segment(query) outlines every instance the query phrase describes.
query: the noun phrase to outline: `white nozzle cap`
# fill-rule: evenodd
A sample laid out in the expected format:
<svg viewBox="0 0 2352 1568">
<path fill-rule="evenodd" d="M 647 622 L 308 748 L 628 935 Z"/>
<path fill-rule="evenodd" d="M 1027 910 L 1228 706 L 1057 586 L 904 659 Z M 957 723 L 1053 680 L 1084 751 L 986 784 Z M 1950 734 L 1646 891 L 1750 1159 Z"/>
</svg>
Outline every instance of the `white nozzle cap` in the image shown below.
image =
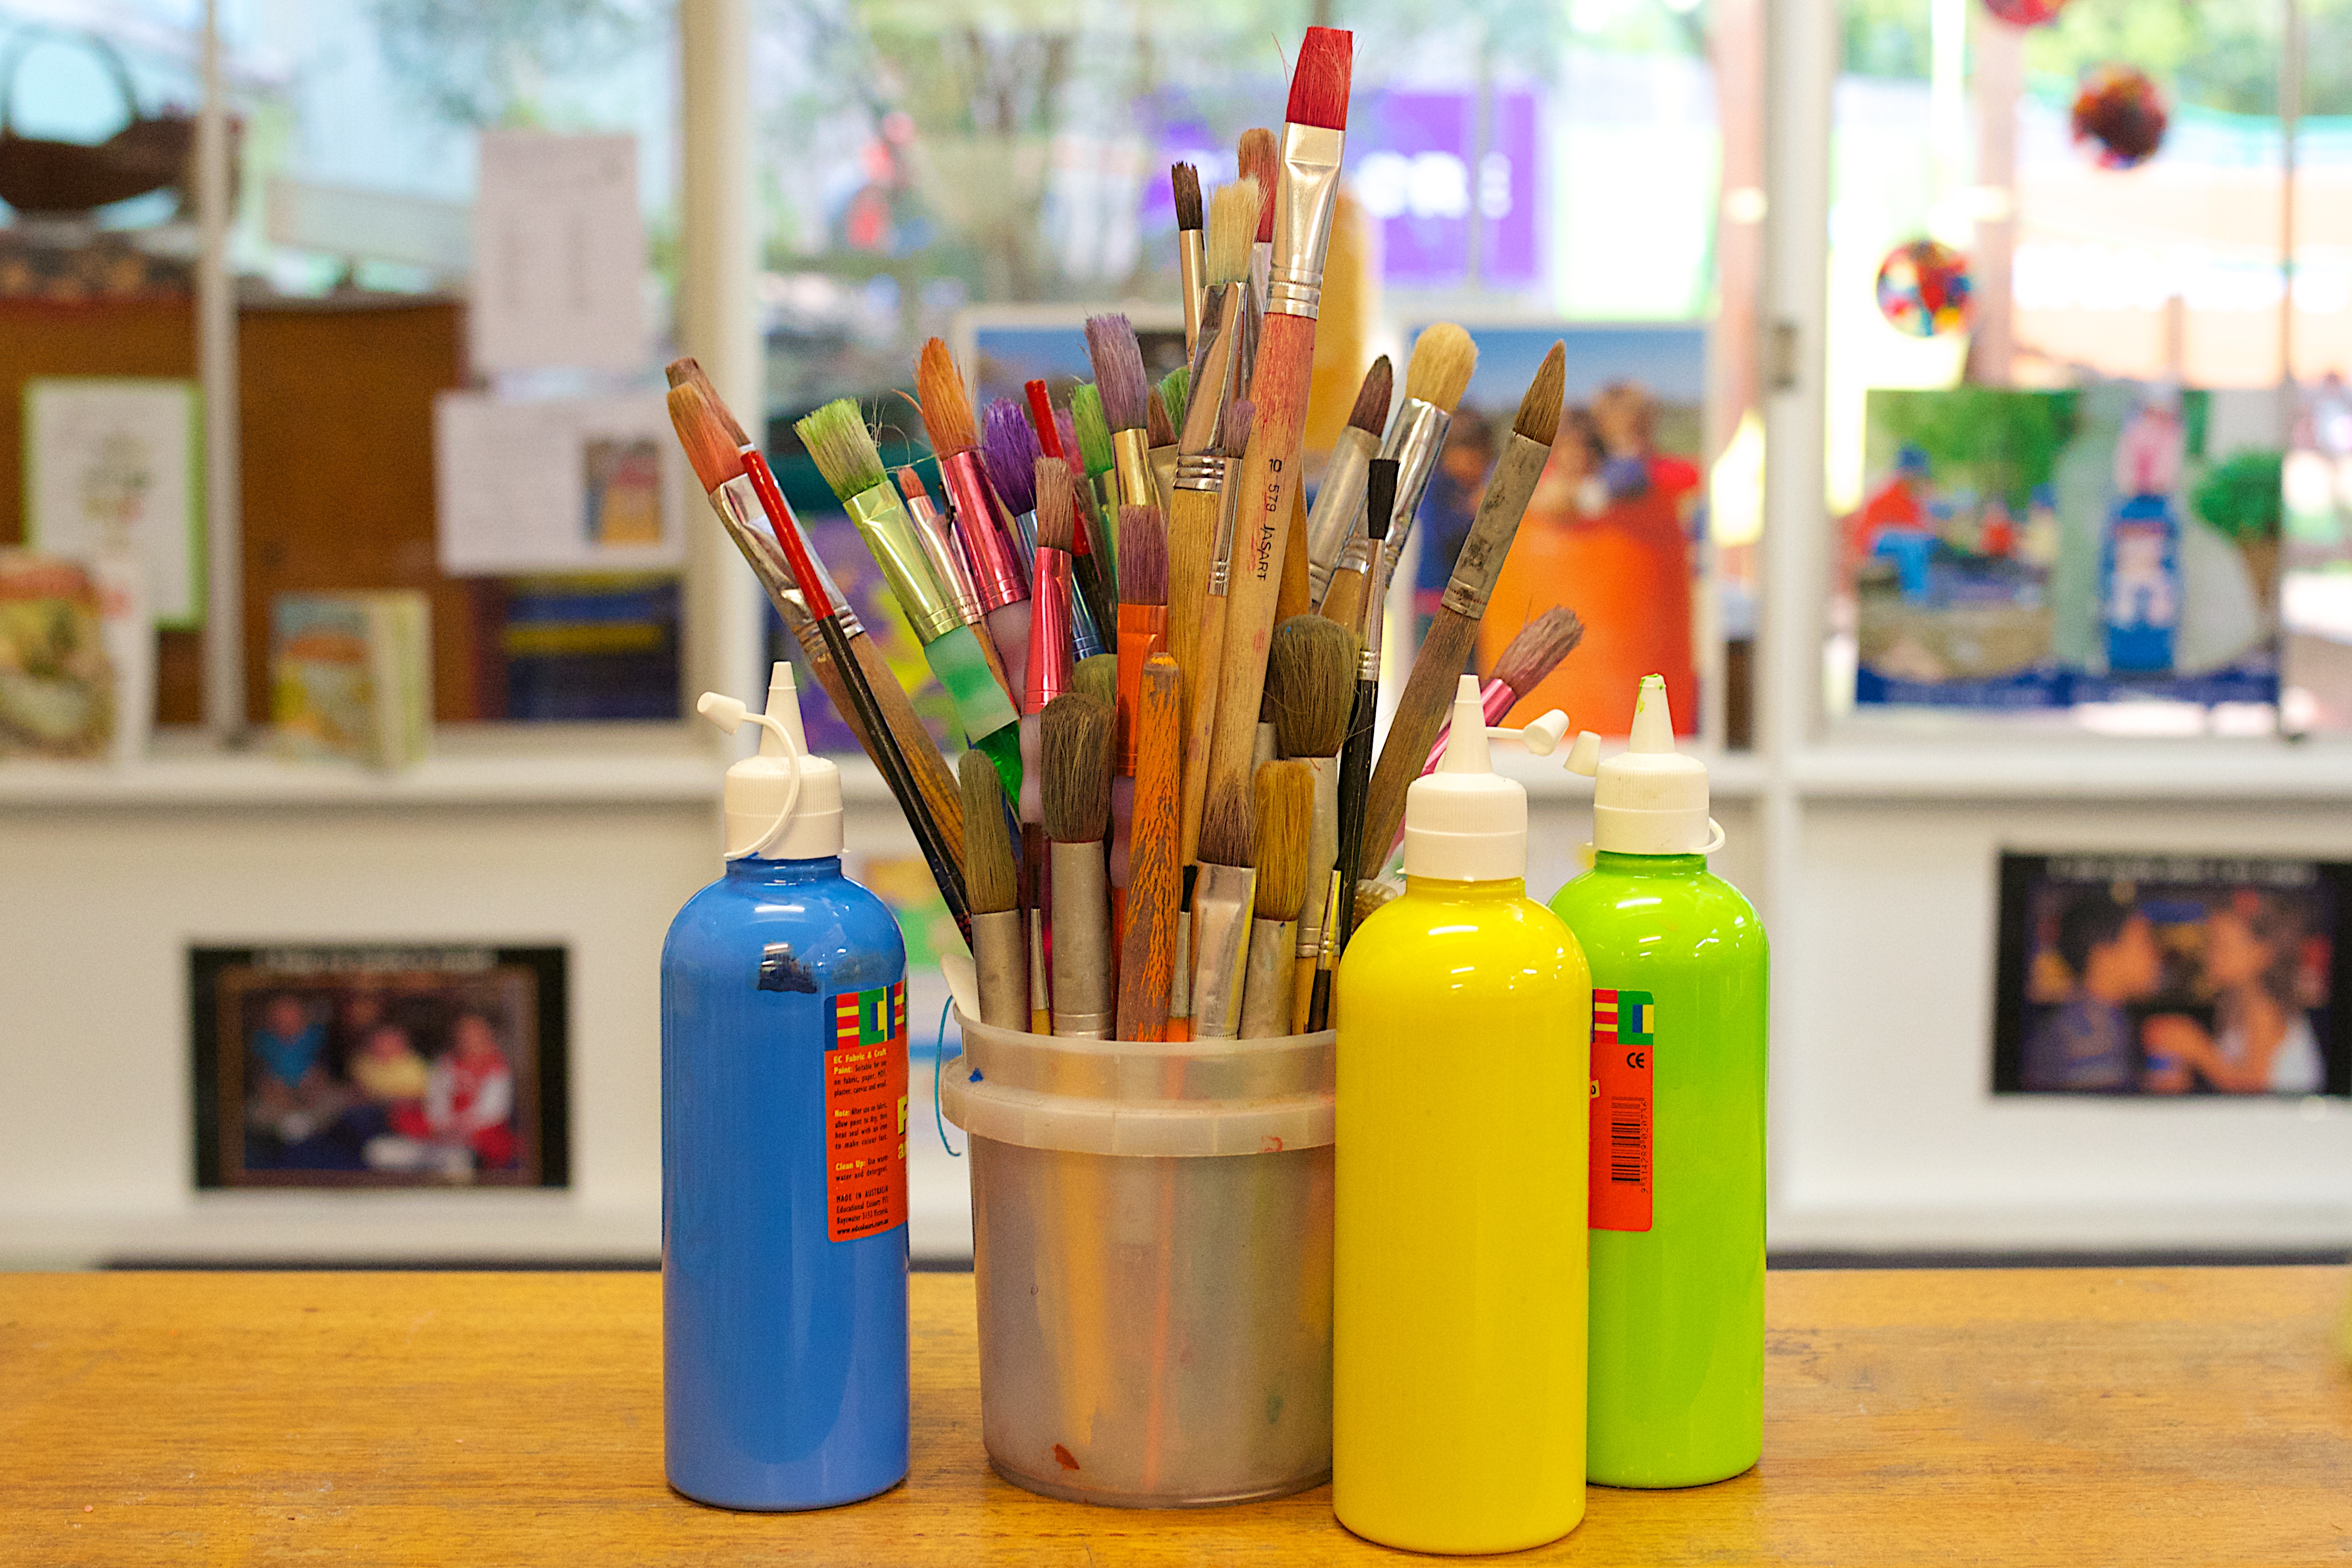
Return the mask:
<svg viewBox="0 0 2352 1568">
<path fill-rule="evenodd" d="M 751 716 L 743 703 L 721 694 L 707 693 L 698 701 L 697 710 L 730 736 L 747 720 L 762 728 L 759 753 L 734 763 L 727 771 L 724 793 L 727 859 L 752 856 L 779 860 L 817 859 L 838 855 L 844 846 L 839 768 L 828 758 L 809 755 L 791 665 L 780 661 L 773 665 L 765 715 Z"/>
<path fill-rule="evenodd" d="M 1708 816 L 1709 794 L 1705 764 L 1676 750 L 1668 700 L 1662 676 L 1652 674 L 1642 681 L 1627 750 L 1603 760 L 1598 757 L 1598 737 L 1588 731 L 1580 736 L 1566 764 L 1570 769 L 1595 777 L 1593 849 L 1601 852 L 1653 855 L 1706 853 L 1720 843 L 1720 832 Z"/>
<path fill-rule="evenodd" d="M 1477 678 L 1465 674 L 1458 685 L 1446 749 L 1435 770 L 1412 783 L 1406 800 L 1403 861 L 1407 875 L 1465 882 L 1523 879 L 1527 855 L 1527 797 L 1522 785 L 1491 772 L 1486 729 Z"/>
</svg>

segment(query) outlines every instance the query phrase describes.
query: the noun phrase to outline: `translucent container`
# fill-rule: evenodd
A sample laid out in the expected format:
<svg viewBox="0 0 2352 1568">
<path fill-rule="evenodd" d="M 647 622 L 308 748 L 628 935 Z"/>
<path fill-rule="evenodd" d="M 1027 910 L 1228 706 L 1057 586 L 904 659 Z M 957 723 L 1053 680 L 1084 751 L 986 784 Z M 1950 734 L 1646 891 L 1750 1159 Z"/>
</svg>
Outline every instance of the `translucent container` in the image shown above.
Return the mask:
<svg viewBox="0 0 2352 1568">
<path fill-rule="evenodd" d="M 962 1021 L 964 1055 L 946 1064 L 941 1092 L 947 1114 L 970 1135 L 983 1437 L 992 1468 L 1013 1483 L 1055 1498 L 1127 1507 L 1192 1507 L 1276 1497 L 1318 1484 L 1330 1475 L 1334 1035 L 1164 1044 L 1045 1038 Z"/>
</svg>

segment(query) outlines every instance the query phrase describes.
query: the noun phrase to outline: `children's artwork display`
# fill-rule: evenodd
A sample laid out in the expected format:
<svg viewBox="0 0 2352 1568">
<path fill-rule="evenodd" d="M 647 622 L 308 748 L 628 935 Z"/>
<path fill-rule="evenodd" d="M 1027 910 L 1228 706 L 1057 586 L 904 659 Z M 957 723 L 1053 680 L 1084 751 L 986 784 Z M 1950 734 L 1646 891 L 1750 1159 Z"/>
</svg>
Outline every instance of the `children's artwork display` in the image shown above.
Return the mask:
<svg viewBox="0 0 2352 1568">
<path fill-rule="evenodd" d="M 0 549 L 0 758 L 21 756 L 62 759 L 91 759 L 107 754 L 118 723 L 115 680 L 106 644 L 101 592 L 90 569 L 79 560 Z"/>
<path fill-rule="evenodd" d="M 288 946 L 193 947 L 189 950 L 198 1187 L 565 1186 L 568 1183 L 567 950 L 560 947 Z"/>
<path fill-rule="evenodd" d="M 2352 864 L 2297 860 L 2105 853 L 2002 854 L 1992 1083 L 1996 1093 L 2174 1096 L 2352 1095 L 2352 1009 L 2347 1009 L 2341 928 L 2352 886 Z"/>
<path fill-rule="evenodd" d="M 195 382 L 186 380 L 97 377 L 37 377 L 25 382 L 23 434 L 26 542 L 44 553 L 86 558 L 114 554 L 136 558 L 149 614 L 157 626 L 194 629 L 204 619 L 205 592 L 201 402 Z"/>
<path fill-rule="evenodd" d="M 1854 612 L 1857 703 L 2029 710 L 2152 698 L 2207 705 L 2278 701 L 2276 422 L 2269 392 L 2180 391 L 2134 383 L 2052 392 L 1968 386 L 1938 391 L 1872 391 L 1867 402 L 1865 449 L 1870 476 L 1862 506 L 1841 521 L 1837 571 Z"/>
</svg>

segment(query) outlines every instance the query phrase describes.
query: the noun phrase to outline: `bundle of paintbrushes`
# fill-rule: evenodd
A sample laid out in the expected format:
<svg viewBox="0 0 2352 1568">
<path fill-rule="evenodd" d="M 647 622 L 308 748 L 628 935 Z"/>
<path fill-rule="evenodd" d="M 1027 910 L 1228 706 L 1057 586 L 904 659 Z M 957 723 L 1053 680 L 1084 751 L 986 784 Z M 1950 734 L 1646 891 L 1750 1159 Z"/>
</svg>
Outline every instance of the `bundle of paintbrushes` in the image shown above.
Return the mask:
<svg viewBox="0 0 2352 1568">
<path fill-rule="evenodd" d="M 1370 764 L 1387 585 L 1477 355 L 1466 332 L 1448 323 L 1423 331 L 1405 363 L 1401 401 L 1386 357 L 1366 368 L 1309 510 L 1300 481 L 1318 314 L 1342 167 L 1352 45 L 1348 33 L 1310 27 L 1299 52 L 1283 127 L 1244 135 L 1233 179 L 1208 188 L 1191 164 L 1172 169 L 1186 362 L 1155 382 L 1127 316 L 1097 313 L 1084 323 L 1091 378 L 1058 407 L 1043 381 L 980 410 L 944 340 L 924 344 L 914 377 L 932 464 L 886 470 L 865 409 L 845 399 L 801 419 L 796 429 L 912 629 L 971 747 L 951 776 L 778 493 L 765 464 L 690 366 L 674 370 L 673 415 L 716 509 L 907 814 L 973 948 L 982 1017 L 993 1025 L 1134 1040 L 1272 1037 L 1327 1025 L 1331 967 L 1351 927 L 1357 881 L 1384 862 L 1407 783 L 1422 770 L 1485 605 L 1557 423 L 1563 374 L 1557 348 L 1528 391 L 1373 774 Z M 1555 611 L 1515 641 L 1486 688 L 1491 723 L 1575 645 L 1576 618 Z"/>
</svg>

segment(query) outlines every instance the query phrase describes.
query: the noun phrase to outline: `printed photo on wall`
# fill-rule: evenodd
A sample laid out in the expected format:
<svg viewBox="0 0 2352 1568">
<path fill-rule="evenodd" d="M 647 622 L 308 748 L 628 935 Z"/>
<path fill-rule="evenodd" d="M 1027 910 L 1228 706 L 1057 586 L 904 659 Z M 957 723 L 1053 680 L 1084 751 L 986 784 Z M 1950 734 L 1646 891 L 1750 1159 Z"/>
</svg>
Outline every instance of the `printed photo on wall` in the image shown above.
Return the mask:
<svg viewBox="0 0 2352 1568">
<path fill-rule="evenodd" d="M 1993 1073 L 1995 1092 L 2165 1096 L 2352 1094 L 2352 983 L 2345 974 L 2341 927 L 2352 885 L 2352 864 L 2294 860 L 2110 853 L 2002 855 Z"/>
<path fill-rule="evenodd" d="M 565 948 L 464 946 L 292 946 L 191 948 L 190 959 L 198 1187 L 566 1186 L 568 1182 Z"/>
</svg>

